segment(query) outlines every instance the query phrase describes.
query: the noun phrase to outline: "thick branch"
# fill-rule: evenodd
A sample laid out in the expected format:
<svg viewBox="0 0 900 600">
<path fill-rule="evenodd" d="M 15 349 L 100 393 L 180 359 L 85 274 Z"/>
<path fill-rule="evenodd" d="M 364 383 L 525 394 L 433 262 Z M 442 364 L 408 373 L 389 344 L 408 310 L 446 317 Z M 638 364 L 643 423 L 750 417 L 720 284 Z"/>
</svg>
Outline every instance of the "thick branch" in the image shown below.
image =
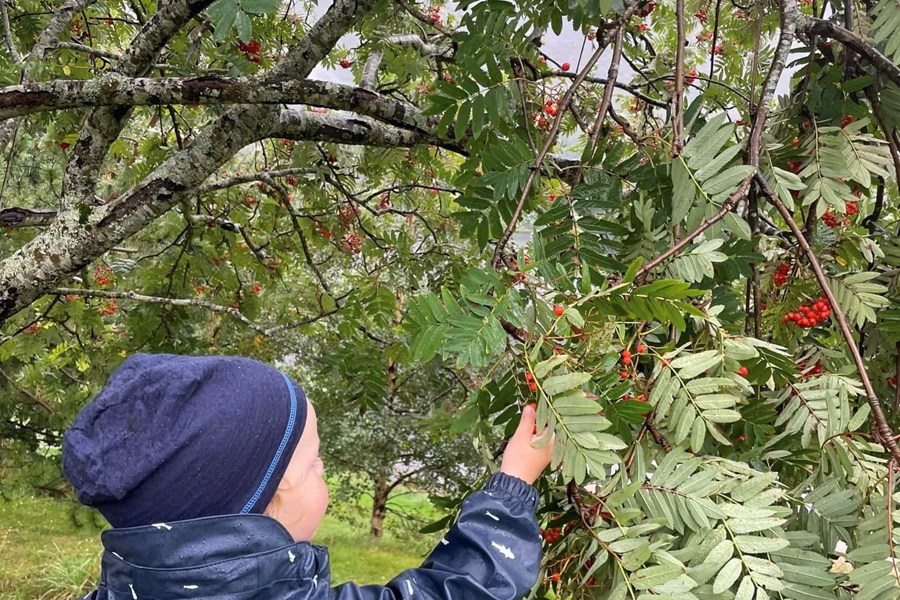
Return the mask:
<svg viewBox="0 0 900 600">
<path fill-rule="evenodd" d="M 107 204 L 95 207 L 85 219 L 76 206 L 66 206 L 50 227 L 0 263 L 0 324 L 50 290 L 66 277 L 144 227 L 176 204 L 248 143 L 274 135 L 299 139 L 324 139 L 348 143 L 422 142 L 424 136 L 387 127 L 366 118 L 340 119 L 327 115 L 304 114 L 287 112 L 285 117 L 276 107 L 239 105 L 230 109 L 203 130 L 188 148 L 174 154 L 130 192 Z M 338 0 L 293 49 L 298 57 L 290 63 L 298 68 L 293 75 L 303 79 L 363 13 L 371 9 L 376 0 Z"/>
<path fill-rule="evenodd" d="M 815 18 L 804 15 L 798 15 L 798 25 L 800 29 L 809 34 L 832 38 L 840 42 L 845 46 L 863 58 L 878 70 L 878 72 L 886 77 L 896 84 L 900 86 L 900 67 L 859 36 L 829 20 Z"/>
<path fill-rule="evenodd" d="M 754 166 L 759 167 L 760 142 L 765 122 L 769 113 L 769 108 L 777 86 L 783 72 L 794 38 L 798 19 L 800 15 L 799 9 L 795 0 L 779 0 L 781 30 L 778 44 L 757 105 L 750 110 L 753 117 L 753 124 L 749 139 L 747 154 L 747 163 Z"/>
<path fill-rule="evenodd" d="M 684 142 L 683 135 L 683 115 L 684 67 L 685 26 L 684 5 L 684 0 L 676 0 L 676 27 L 677 33 L 676 38 L 675 79 L 671 102 L 673 140 L 671 151 L 671 157 L 676 157 L 681 153 L 681 149 Z"/>
<path fill-rule="evenodd" d="M 64 173 L 61 206 L 65 209 L 74 207 L 80 204 L 95 204 L 93 191 L 96 184 L 96 174 L 113 141 L 118 137 L 128 118 L 130 109 L 122 107 L 101 107 L 92 111 L 86 119 L 78 140 L 74 145 Z M 163 47 L 180 30 L 182 26 L 212 3 L 212 0 L 172 0 L 160 5 L 158 10 L 132 41 L 115 68 L 117 74 L 133 77 L 145 75 L 153 65 Z"/>
<path fill-rule="evenodd" d="M 383 96 L 362 88 L 314 80 L 275 80 L 271 79 L 198 77 L 180 78 L 128 78 L 112 73 L 94 80 L 60 80 L 25 84 L 0 88 L 0 119 L 53 110 L 102 106 L 122 106 L 188 104 L 301 104 L 357 112 L 397 126 L 431 133 L 436 129 L 437 119 L 425 117 L 415 105 Z"/>
<path fill-rule="evenodd" d="M 770 203 L 774 205 L 795 236 L 813 271 L 822 293 L 826 297 L 855 364 L 866 393 L 878 434 L 880 443 L 886 447 L 894 459 L 900 461 L 900 449 L 887 422 L 878 399 L 871 385 L 864 362 L 842 310 L 831 290 L 825 275 L 814 253 L 802 232 L 785 205 L 760 174 L 756 174 L 755 179 L 760 190 Z"/>
</svg>

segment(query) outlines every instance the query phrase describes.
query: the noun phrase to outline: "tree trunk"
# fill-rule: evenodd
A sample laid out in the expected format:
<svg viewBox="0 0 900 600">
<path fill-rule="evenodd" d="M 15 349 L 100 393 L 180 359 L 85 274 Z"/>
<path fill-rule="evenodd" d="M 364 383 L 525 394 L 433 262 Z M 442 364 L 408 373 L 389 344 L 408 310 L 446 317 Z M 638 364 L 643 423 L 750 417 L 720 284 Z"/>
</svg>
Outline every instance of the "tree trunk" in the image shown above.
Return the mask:
<svg viewBox="0 0 900 600">
<path fill-rule="evenodd" d="M 379 475 L 376 480 L 375 491 L 374 489 L 370 534 L 374 537 L 378 538 L 382 537 L 384 520 L 387 510 L 387 503 L 389 492 L 387 476 L 383 475 Z"/>
</svg>

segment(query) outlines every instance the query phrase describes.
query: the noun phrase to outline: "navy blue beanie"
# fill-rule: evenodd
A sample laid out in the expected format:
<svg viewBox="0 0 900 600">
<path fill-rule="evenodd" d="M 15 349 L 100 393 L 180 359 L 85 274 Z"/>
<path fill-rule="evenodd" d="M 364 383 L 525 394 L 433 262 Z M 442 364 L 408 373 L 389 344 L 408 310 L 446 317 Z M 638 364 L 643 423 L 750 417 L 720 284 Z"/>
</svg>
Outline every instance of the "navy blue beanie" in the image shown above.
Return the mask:
<svg viewBox="0 0 900 600">
<path fill-rule="evenodd" d="M 112 374 L 105 388 L 78 415 L 63 441 L 63 469 L 82 503 L 97 508 L 114 527 L 129 527 L 169 521 L 239 513 L 261 513 L 272 498 L 303 431 L 308 409 L 302 389 L 280 371 L 257 361 L 241 357 L 157 355 L 137 354 L 126 359 Z"/>
</svg>

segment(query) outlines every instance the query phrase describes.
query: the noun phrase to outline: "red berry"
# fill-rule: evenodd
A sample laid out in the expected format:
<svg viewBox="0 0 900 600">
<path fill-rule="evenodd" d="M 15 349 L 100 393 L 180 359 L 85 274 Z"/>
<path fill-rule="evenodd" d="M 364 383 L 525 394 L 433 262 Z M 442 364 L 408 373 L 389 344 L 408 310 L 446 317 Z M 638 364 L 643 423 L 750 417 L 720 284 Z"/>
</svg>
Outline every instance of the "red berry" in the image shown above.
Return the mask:
<svg viewBox="0 0 900 600">
<path fill-rule="evenodd" d="M 568 71 L 570 68 L 570 63 L 568 62 L 564 62 L 563 64 L 562 62 L 561 69 L 563 71 Z"/>
<path fill-rule="evenodd" d="M 737 372 L 740 376 L 744 377 L 748 375 L 749 371 L 746 367 L 742 366 L 741 366 Z"/>
<path fill-rule="evenodd" d="M 621 370 L 620 373 L 620 377 L 623 379 L 627 379 L 629 376 L 629 372 L 626 370 Z"/>
<path fill-rule="evenodd" d="M 550 575 L 550 580 L 555 583 L 557 583 L 558 582 L 560 578 L 560 574 L 556 572 L 555 572 Z"/>
<path fill-rule="evenodd" d="M 525 377 L 526 382 L 530 382 L 529 383 L 534 381 L 534 377 L 533 373 L 529 372 L 526 372 Z"/>
<path fill-rule="evenodd" d="M 632 360 L 630 356 L 628 357 L 624 357 L 622 358 L 622 362 L 624 365 L 628 365 L 632 364 Z"/>
<path fill-rule="evenodd" d="M 631 359 L 631 354 L 629 350 L 626 349 L 622 351 L 621 355 L 623 359 Z"/>
<path fill-rule="evenodd" d="M 531 392 L 535 392 L 537 389 L 537 384 L 533 382 L 529 384 L 529 389 Z"/>
<path fill-rule="evenodd" d="M 645 352 L 646 348 L 643 344 L 638 344 L 636 348 L 637 353 L 641 353 Z"/>
<path fill-rule="evenodd" d="M 553 311 L 556 316 L 561 316 L 564 314 L 565 310 L 562 306 L 557 304 L 553 307 Z"/>
</svg>

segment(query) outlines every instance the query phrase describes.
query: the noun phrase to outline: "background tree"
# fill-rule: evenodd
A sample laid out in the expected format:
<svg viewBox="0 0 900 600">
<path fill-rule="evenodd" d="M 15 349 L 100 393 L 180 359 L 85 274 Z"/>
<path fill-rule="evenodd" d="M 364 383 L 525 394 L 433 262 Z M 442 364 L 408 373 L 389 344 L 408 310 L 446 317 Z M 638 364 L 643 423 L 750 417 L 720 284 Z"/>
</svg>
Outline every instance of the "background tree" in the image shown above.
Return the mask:
<svg viewBox="0 0 900 600">
<path fill-rule="evenodd" d="M 356 397 L 366 414 L 385 415 L 392 403 L 389 370 L 438 374 L 448 365 L 475 387 L 456 412 L 457 429 L 473 431 L 487 449 L 531 400 L 557 437 L 551 478 L 541 485 L 547 557 L 537 596 L 754 600 L 900 596 L 895 528 L 900 336 L 896 287 L 900 101 L 900 7 L 894 2 L 624 2 L 463 1 L 454 10 L 383 1 L 336 2 L 319 20 L 300 18 L 306 8 L 261 0 L 138 2 L 3 3 L 5 89 L 0 90 L 4 159 L 0 292 L 6 443 L 27 452 L 47 447 L 121 355 L 140 349 L 238 352 L 270 360 L 303 355 L 310 339 L 385 340 L 384 360 L 347 362 L 332 354 L 336 381 L 380 382 L 381 392 Z M 545 53 L 545 40 L 569 27 L 585 36 L 580 49 L 562 58 Z M 318 64 L 349 69 L 355 86 L 308 79 Z M 338 42 L 352 28 L 361 43 L 351 52 Z M 414 395 L 421 411 L 439 388 Z"/>
</svg>

